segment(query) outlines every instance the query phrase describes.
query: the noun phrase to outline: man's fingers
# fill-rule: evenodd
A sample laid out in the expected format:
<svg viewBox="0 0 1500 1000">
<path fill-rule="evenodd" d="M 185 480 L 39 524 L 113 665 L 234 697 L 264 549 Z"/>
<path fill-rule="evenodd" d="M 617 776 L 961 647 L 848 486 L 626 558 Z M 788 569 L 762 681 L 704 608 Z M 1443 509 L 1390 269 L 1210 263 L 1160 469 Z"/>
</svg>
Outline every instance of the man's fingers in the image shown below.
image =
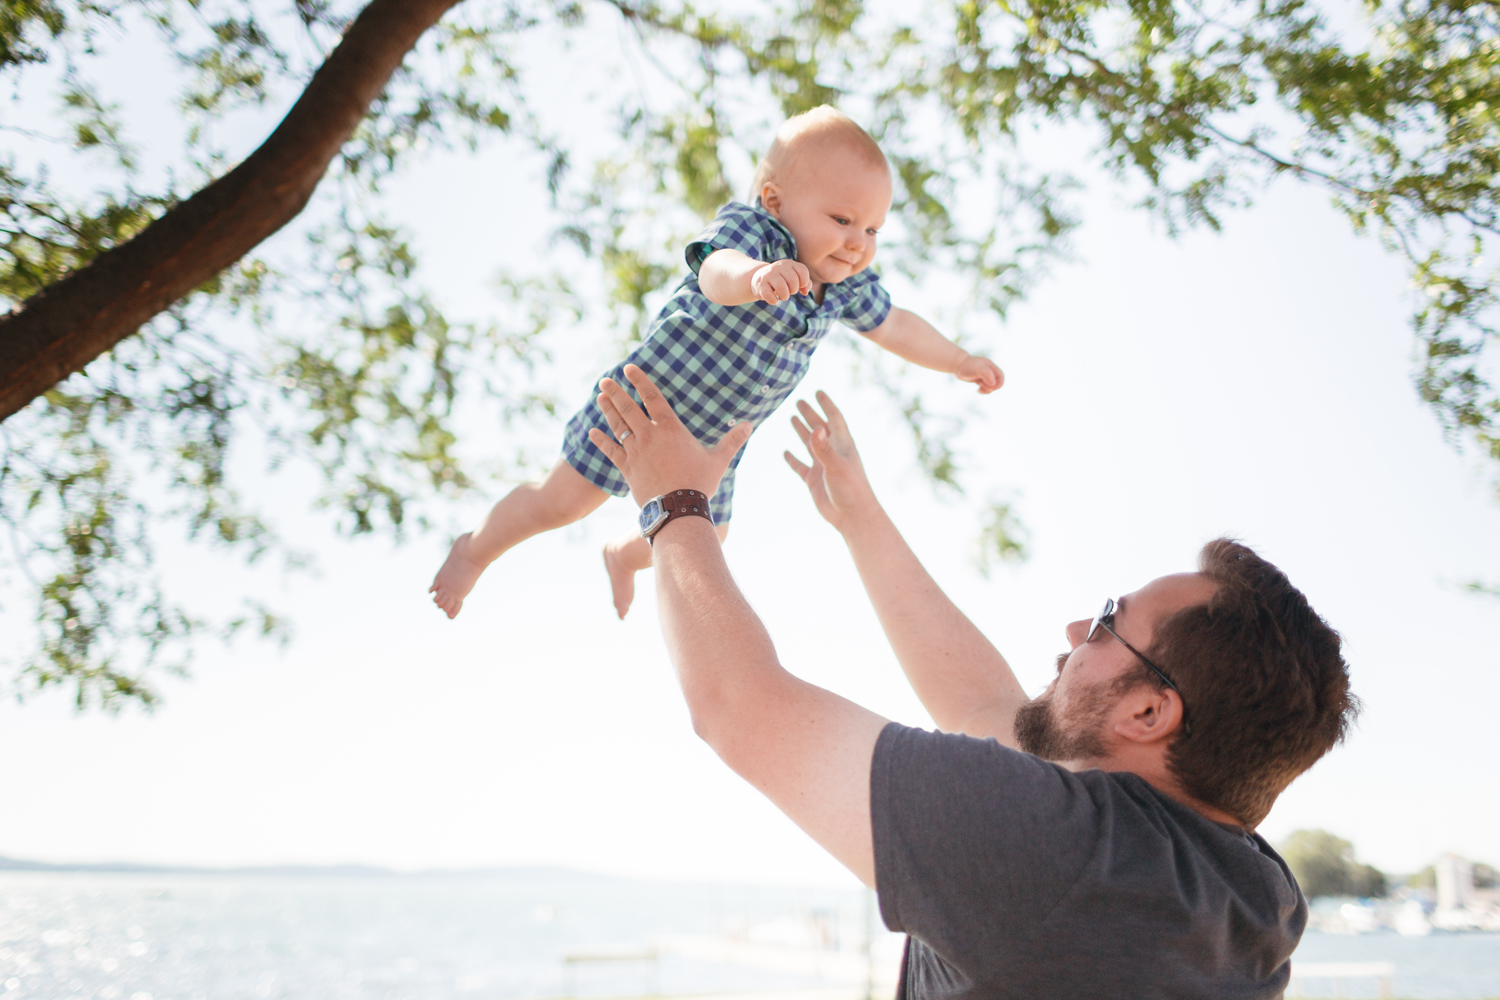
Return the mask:
<svg viewBox="0 0 1500 1000">
<path fill-rule="evenodd" d="M 805 482 L 812 471 L 811 467 L 803 464 L 789 451 L 784 451 L 784 458 L 793 471 Z"/>
<path fill-rule="evenodd" d="M 726 434 L 712 450 L 716 452 L 721 451 L 728 451 L 731 455 L 742 447 L 752 434 L 755 426 L 748 422 L 742 422 L 729 430 Z"/>
<path fill-rule="evenodd" d="M 845 429 L 847 425 L 841 411 L 834 403 L 829 395 L 822 390 L 818 390 L 814 395 L 826 415 L 829 423 L 839 430 Z"/>
<path fill-rule="evenodd" d="M 646 413 L 651 421 L 675 421 L 677 417 L 664 396 L 642 369 L 634 364 L 625 365 L 624 373 L 639 394 L 646 409 Z M 631 430 L 640 430 L 635 425 L 631 424 Z"/>
<path fill-rule="evenodd" d="M 597 428 L 591 428 L 588 435 L 591 441 L 619 468 L 623 471 L 623 465 L 626 456 L 622 447 L 601 430 Z"/>
<path fill-rule="evenodd" d="M 611 378 L 604 378 L 599 382 L 601 393 L 614 406 L 620 423 L 611 425 L 618 433 L 626 429 L 639 433 L 649 426 L 651 420 L 639 407 L 624 388 Z"/>
<path fill-rule="evenodd" d="M 816 431 L 818 428 L 826 426 L 826 422 L 820 414 L 809 404 L 805 401 L 799 400 L 797 404 L 797 408 L 811 430 Z"/>
<path fill-rule="evenodd" d="M 795 416 L 790 419 L 793 428 L 805 446 L 810 447 L 811 432 L 798 417 Z"/>
<path fill-rule="evenodd" d="M 617 441 L 626 430 L 627 426 L 612 399 L 602 391 L 596 398 L 596 402 L 609 427 L 611 433 Z"/>
</svg>

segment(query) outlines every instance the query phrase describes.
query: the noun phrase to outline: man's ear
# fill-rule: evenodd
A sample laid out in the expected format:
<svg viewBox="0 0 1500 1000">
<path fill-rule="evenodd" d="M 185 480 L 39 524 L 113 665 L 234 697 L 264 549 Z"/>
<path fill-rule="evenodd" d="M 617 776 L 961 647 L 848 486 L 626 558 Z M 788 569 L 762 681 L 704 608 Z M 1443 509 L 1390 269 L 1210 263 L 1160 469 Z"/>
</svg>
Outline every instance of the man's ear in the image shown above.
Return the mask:
<svg viewBox="0 0 1500 1000">
<path fill-rule="evenodd" d="M 1143 683 L 1122 697 L 1114 728 L 1117 734 L 1133 742 L 1143 744 L 1155 743 L 1173 736 L 1181 727 L 1183 719 L 1183 704 L 1177 692 L 1166 687 L 1159 691 Z"/>
<path fill-rule="evenodd" d="M 779 188 L 772 180 L 763 184 L 759 195 L 763 208 L 774 217 L 779 218 L 781 206 Z"/>
</svg>

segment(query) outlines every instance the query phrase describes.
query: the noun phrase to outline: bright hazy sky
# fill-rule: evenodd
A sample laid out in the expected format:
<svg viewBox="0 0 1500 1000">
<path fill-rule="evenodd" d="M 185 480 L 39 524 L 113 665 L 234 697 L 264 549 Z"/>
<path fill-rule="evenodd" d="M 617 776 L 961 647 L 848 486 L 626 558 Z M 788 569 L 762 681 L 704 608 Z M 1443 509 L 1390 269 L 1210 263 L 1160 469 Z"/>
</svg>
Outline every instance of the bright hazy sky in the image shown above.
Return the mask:
<svg viewBox="0 0 1500 1000">
<path fill-rule="evenodd" d="M 1411 385 L 1410 290 L 1401 264 L 1350 228 L 1318 192 L 1283 180 L 1217 235 L 1196 232 L 1174 242 L 1096 177 L 1071 263 L 1059 267 L 1010 318 L 975 340 L 1008 372 L 1003 391 L 976 403 L 962 443 L 971 495 L 1014 495 L 1033 536 L 1034 558 L 985 580 L 972 568 L 973 509 L 938 497 L 920 478 L 899 416 L 877 390 L 855 382 L 848 353 L 832 343 L 819 352 L 802 396 L 822 387 L 844 406 L 879 494 L 937 581 L 1004 652 L 1031 693 L 1047 684 L 1066 624 L 1159 574 L 1192 568 L 1199 545 L 1220 533 L 1235 534 L 1282 567 L 1345 639 L 1355 687 L 1367 708 L 1355 735 L 1289 789 L 1261 830 L 1274 842 L 1296 827 L 1323 827 L 1355 842 L 1360 858 L 1396 872 L 1415 870 L 1446 850 L 1500 862 L 1500 796 L 1495 795 L 1493 716 L 1500 699 L 1500 601 L 1463 594 L 1460 581 L 1497 575 L 1500 516 L 1482 467 L 1449 448 Z M 253 484 L 277 523 L 318 555 L 319 575 L 252 575 L 167 547 L 162 569 L 202 601 L 233 604 L 248 586 L 296 619 L 297 639 L 285 653 L 248 642 L 229 650 L 207 644 L 190 680 L 164 682 L 165 705 L 153 715 L 75 716 L 62 692 L 0 707 L 0 753 L 8 762 L 0 821 L 0 854 L 51 860 L 233 864 L 361 862 L 405 868 L 554 864 L 651 877 L 852 884 L 849 876 L 694 738 L 660 638 L 649 574 L 628 622 L 615 621 L 598 549 L 634 521 L 630 501 L 614 500 L 584 524 L 527 542 L 492 568 L 452 623 L 423 594 L 447 546 L 435 535 L 405 544 L 337 540 L 310 507 L 315 482 L 295 473 Z M 796 443 L 787 409 L 756 433 L 742 467 L 728 561 L 791 670 L 905 724 L 931 725 L 895 665 L 838 537 L 821 522 L 779 454 Z M 493 146 L 475 156 L 433 156 L 392 186 L 400 216 L 413 226 L 430 283 L 450 300 L 482 313 L 492 276 L 547 245 L 536 210 L 537 167 Z M 564 413 L 526 436 L 552 440 L 614 355 L 603 335 L 571 342 L 558 334 Z M 941 293 L 889 279 L 897 302 L 936 318 Z M 914 373 L 927 398 L 947 401 L 972 391 L 944 377 Z M 510 453 L 506 434 L 474 430 L 492 456 Z M 453 512 L 460 521 L 476 517 L 493 496 Z"/>
</svg>

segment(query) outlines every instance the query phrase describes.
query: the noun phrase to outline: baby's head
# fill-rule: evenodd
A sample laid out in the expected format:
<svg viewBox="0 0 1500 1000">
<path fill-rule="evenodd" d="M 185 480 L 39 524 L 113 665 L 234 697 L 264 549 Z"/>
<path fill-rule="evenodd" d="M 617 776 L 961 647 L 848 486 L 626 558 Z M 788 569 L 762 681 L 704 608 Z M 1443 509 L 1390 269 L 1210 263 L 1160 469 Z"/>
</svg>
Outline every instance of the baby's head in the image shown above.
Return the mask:
<svg viewBox="0 0 1500 1000">
<path fill-rule="evenodd" d="M 856 123 L 841 112 L 825 105 L 791 118 L 781 126 L 772 145 L 756 171 L 750 200 L 759 198 L 764 208 L 790 231 L 797 244 L 797 260 L 808 267 L 815 282 L 837 283 L 866 268 L 875 256 L 877 231 L 884 222 L 893 195 L 890 168 L 877 143 Z"/>
</svg>

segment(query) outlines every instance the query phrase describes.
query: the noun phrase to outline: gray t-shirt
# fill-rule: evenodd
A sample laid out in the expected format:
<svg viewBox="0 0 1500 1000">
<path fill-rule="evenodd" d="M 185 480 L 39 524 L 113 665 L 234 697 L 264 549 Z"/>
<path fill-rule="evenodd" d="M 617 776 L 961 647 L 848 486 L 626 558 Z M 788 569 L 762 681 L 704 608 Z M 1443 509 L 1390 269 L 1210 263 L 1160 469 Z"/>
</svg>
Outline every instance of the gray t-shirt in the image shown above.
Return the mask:
<svg viewBox="0 0 1500 1000">
<path fill-rule="evenodd" d="M 1203 998 L 1209 1000 L 1281 997 L 1289 979 L 1289 959 L 1306 925 L 1307 905 L 1285 863 L 1260 836 L 1210 821 L 1129 773 L 1073 772 L 986 739 L 928 732 L 891 723 L 878 740 L 871 771 L 872 817 L 879 903 L 887 927 L 909 935 L 898 997 L 907 1000 L 941 997 L 1079 1000 L 1083 998 Z"/>
</svg>

